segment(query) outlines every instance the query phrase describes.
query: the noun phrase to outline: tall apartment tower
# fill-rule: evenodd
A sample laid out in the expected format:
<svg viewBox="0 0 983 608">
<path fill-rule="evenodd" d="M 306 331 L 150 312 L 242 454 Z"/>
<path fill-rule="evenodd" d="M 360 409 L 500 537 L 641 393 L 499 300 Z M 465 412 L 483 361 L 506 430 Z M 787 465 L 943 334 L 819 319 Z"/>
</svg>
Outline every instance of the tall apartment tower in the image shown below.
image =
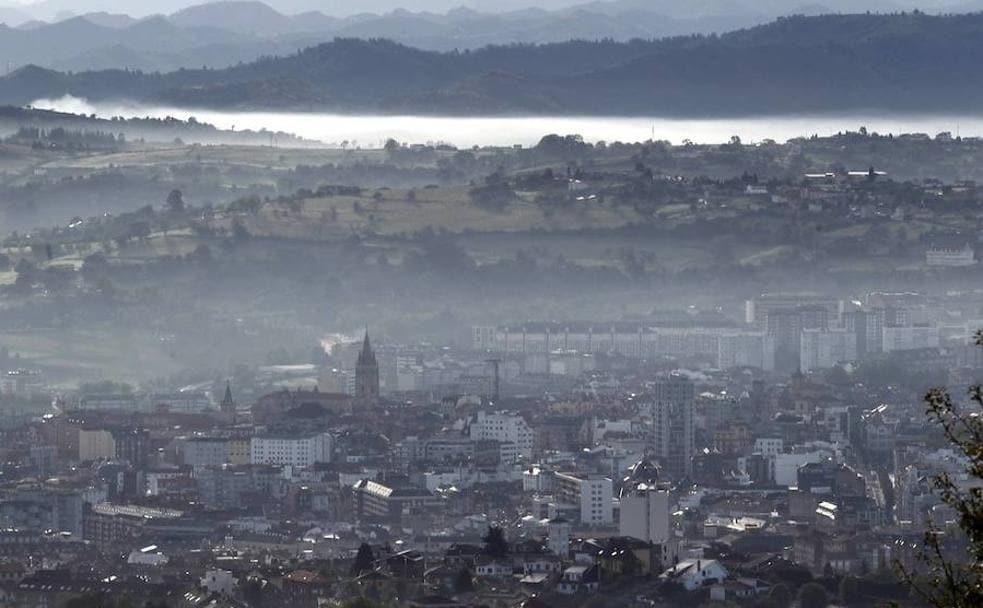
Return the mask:
<svg viewBox="0 0 983 608">
<path fill-rule="evenodd" d="M 623 481 L 620 495 L 619 534 L 662 545 L 669 543 L 671 536 L 669 485 L 660 481 L 658 468 L 648 460 L 642 460 L 629 469 L 630 473 Z"/>
<path fill-rule="evenodd" d="M 695 451 L 694 428 L 694 401 L 695 391 L 693 382 L 685 376 L 673 374 L 655 385 L 651 405 L 653 424 L 653 452 L 663 471 L 676 481 L 692 476 Z"/>
<path fill-rule="evenodd" d="M 379 397 L 380 385 L 379 366 L 370 342 L 367 330 L 364 337 L 363 345 L 358 357 L 355 369 L 355 395 L 358 399 L 370 402 L 376 401 Z"/>
</svg>

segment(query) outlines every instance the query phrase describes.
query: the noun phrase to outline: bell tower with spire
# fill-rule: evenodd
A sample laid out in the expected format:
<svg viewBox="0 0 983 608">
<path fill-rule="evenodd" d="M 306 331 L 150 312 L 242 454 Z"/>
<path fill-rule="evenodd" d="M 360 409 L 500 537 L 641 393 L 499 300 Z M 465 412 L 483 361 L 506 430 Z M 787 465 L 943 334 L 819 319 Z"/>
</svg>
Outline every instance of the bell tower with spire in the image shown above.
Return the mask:
<svg viewBox="0 0 983 608">
<path fill-rule="evenodd" d="M 366 330 L 361 351 L 358 357 L 355 369 L 355 395 L 358 399 L 372 403 L 378 399 L 380 389 L 379 368 L 375 354 L 371 347 L 368 330 Z"/>
<path fill-rule="evenodd" d="M 230 381 L 227 381 L 227 383 L 224 395 L 220 405 L 220 412 L 227 414 L 235 414 L 235 403 L 232 394 Z"/>
</svg>

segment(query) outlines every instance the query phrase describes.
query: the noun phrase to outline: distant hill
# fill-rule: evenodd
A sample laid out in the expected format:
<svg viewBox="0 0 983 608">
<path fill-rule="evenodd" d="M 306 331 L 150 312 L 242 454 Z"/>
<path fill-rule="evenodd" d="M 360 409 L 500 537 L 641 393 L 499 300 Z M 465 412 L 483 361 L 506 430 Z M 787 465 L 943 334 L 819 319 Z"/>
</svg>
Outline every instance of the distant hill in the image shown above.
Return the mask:
<svg viewBox="0 0 983 608">
<path fill-rule="evenodd" d="M 261 2 L 253 0 L 224 0 L 215 2 L 193 6 L 174 13 L 168 17 L 168 21 L 179 27 L 206 27 L 262 36 L 277 36 L 291 33 L 317 31 L 326 32 L 336 29 L 342 21 L 316 12 L 297 16 L 289 16 L 281 13 Z"/>
<path fill-rule="evenodd" d="M 16 25 L 31 20 L 30 14 L 16 7 L 8 6 L 0 6 L 0 23 L 3 23 Z"/>
<path fill-rule="evenodd" d="M 417 48 L 441 51 L 518 43 L 541 44 L 575 39 L 628 41 L 635 38 L 652 39 L 698 33 L 720 33 L 763 23 L 789 13 L 810 15 L 867 10 L 891 12 L 913 4 L 915 0 L 865 0 L 862 4 L 846 0 L 824 0 L 818 4 L 793 0 L 623 0 L 582 2 L 536 3 L 547 8 L 507 9 L 517 3 L 479 4 L 483 10 L 462 7 L 468 3 L 447 0 L 452 9 L 436 13 L 437 3 L 406 2 L 415 10 L 398 9 L 375 13 L 353 11 L 343 2 L 268 0 L 221 0 L 196 5 L 193 0 L 155 0 L 137 5 L 109 0 L 86 0 L 84 13 L 77 11 L 77 0 L 47 0 L 7 10 L 0 5 L 0 21 L 9 27 L 0 29 L 0 58 L 14 69 L 29 64 L 65 71 L 81 71 L 119 68 L 158 71 L 203 67 L 222 68 L 271 54 L 284 55 L 336 38 L 384 38 Z M 145 22 L 153 22 L 161 33 L 165 23 L 171 33 L 145 39 Z M 934 11 L 961 0 L 924 0 Z M 370 11 L 384 5 L 359 0 L 359 10 Z M 964 8 L 983 9 L 983 0 L 965 0 Z M 180 9 L 169 13 L 167 7 Z"/>
<path fill-rule="evenodd" d="M 221 130 L 209 124 L 196 121 L 183 121 L 171 118 L 161 119 L 142 118 L 128 119 L 104 119 L 44 110 L 0 106 L 0 140 L 25 128 L 34 128 L 49 131 L 56 128 L 85 133 L 103 133 L 120 136 L 130 141 L 143 140 L 148 142 L 170 144 L 178 137 L 186 143 L 244 145 L 269 145 L 271 132 Z M 297 148 L 315 145 L 315 142 L 303 139 L 292 134 L 280 132 L 273 134 L 279 142 Z"/>
<path fill-rule="evenodd" d="M 788 18 L 719 36 L 687 36 L 654 41 L 605 41 L 488 47 L 468 52 L 434 52 L 410 48 L 390 41 L 339 39 L 288 56 L 265 59 L 221 70 L 185 70 L 164 74 L 112 71 L 69 74 L 36 68 L 20 70 L 0 81 L 0 103 L 24 104 L 36 98 L 70 94 L 95 100 L 121 98 L 145 102 L 228 108 L 327 109 L 343 111 L 442 113 L 732 114 L 860 109 L 977 111 L 983 81 L 977 70 L 983 59 L 983 14 L 938 17 L 914 13 L 893 15 L 844 15 Z"/>
</svg>

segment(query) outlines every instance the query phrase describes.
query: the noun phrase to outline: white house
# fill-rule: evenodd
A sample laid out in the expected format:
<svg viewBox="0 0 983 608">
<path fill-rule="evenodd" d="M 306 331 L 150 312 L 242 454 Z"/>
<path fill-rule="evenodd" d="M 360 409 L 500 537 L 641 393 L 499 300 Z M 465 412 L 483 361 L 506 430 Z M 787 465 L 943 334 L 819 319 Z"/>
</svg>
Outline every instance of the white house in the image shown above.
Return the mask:
<svg viewBox="0 0 983 608">
<path fill-rule="evenodd" d="M 158 550 L 157 545 L 151 545 L 141 549 L 132 551 L 128 556 L 127 563 L 131 565 L 155 566 L 161 566 L 166 565 L 169 561 L 168 557 Z"/>
<path fill-rule="evenodd" d="M 597 566 L 585 566 L 579 565 L 569 567 L 564 570 L 556 588 L 557 593 L 568 595 L 596 592 L 599 586 Z"/>
<path fill-rule="evenodd" d="M 231 595 L 234 591 L 237 581 L 233 576 L 232 571 L 215 569 L 206 571 L 200 582 L 200 586 L 211 593 L 216 593 L 224 595 Z"/>
<path fill-rule="evenodd" d="M 476 568 L 475 572 L 477 577 L 499 578 L 510 577 L 513 573 L 513 568 L 510 562 L 498 560 L 489 560 L 485 561 L 480 561 L 476 564 Z"/>
<path fill-rule="evenodd" d="M 728 577 L 728 571 L 717 560 L 695 559 L 687 559 L 680 562 L 667 570 L 660 575 L 660 579 L 668 581 L 675 581 L 683 585 L 686 590 L 691 591 L 713 584 L 721 583 Z"/>
</svg>

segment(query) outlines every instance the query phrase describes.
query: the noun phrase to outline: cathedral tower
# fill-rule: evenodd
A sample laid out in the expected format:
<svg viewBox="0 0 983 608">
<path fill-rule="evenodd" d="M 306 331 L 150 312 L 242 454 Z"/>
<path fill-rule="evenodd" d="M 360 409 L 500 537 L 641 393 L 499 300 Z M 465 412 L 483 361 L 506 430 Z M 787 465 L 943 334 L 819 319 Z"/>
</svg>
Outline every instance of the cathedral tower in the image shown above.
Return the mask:
<svg viewBox="0 0 983 608">
<path fill-rule="evenodd" d="M 370 343 L 368 332 L 367 330 L 364 337 L 362 349 L 359 354 L 355 369 L 355 395 L 358 399 L 371 402 L 378 399 L 380 390 L 379 369 L 375 354 Z"/>
</svg>

